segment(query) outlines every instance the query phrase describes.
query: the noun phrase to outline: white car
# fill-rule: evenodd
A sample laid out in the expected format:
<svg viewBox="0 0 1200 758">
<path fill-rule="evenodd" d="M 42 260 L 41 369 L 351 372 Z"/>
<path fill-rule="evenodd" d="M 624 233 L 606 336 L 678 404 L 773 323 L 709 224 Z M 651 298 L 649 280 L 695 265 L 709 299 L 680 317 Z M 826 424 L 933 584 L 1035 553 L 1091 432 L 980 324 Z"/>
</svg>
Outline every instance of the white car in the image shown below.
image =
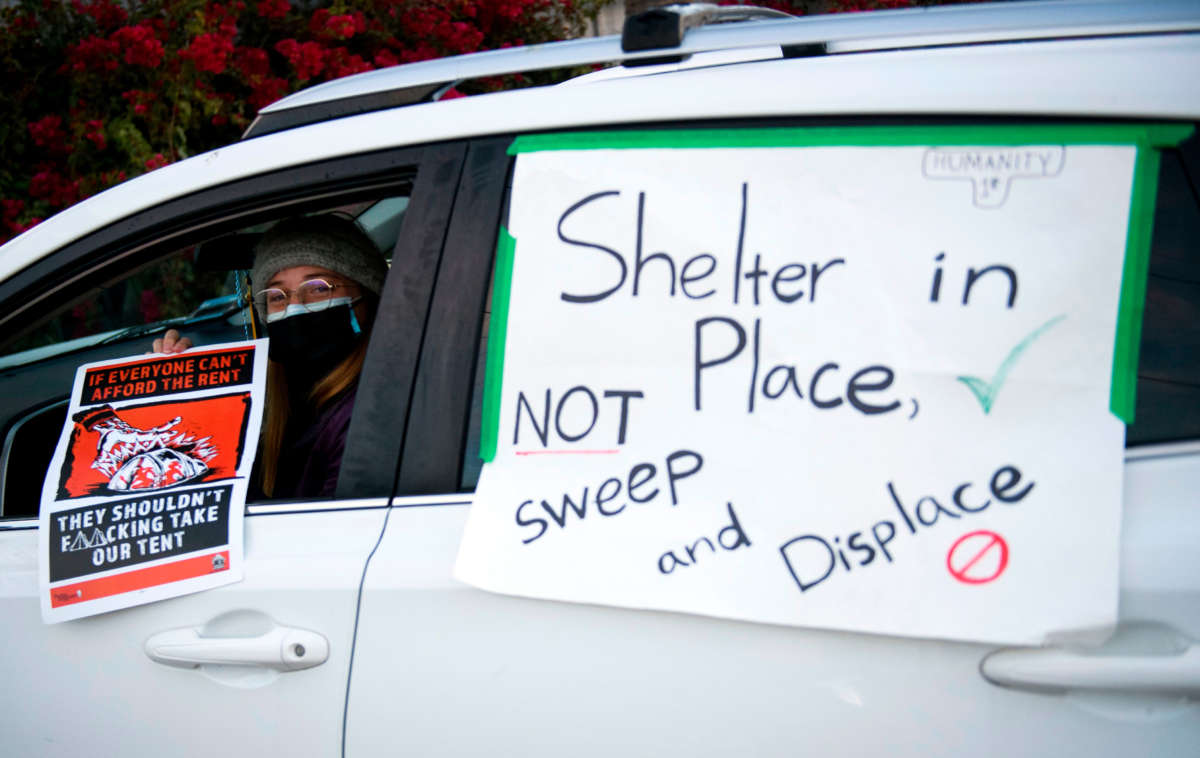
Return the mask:
<svg viewBox="0 0 1200 758">
<path fill-rule="evenodd" d="M 732 23 L 713 10 L 646 17 L 629 35 L 490 52 L 370 72 L 314 87 L 265 108 L 241 142 L 151 172 L 71 207 L 0 248 L 0 753 L 11 756 L 146 755 L 640 755 L 1181 756 L 1200 752 L 1200 260 L 1200 138 L 1163 151 L 1141 352 L 1136 420 L 1127 433 L 1117 633 L 1100 648 L 1022 648 L 793 627 L 514 597 L 475 590 L 450 576 L 479 473 L 479 426 L 489 287 L 517 135 L 579 131 L 721 127 L 1200 121 L 1200 5 L 1193 0 L 1135 3 L 1062 0 L 779 19 L 756 17 Z M 41 488 L 78 364 L 143 352 L 155 334 L 173 325 L 204 345 L 250 336 L 232 270 L 243 269 L 256 233 L 282 216 L 337 207 L 354 216 L 384 250 L 395 250 L 355 407 L 336 499 L 250 503 L 245 518 L 245 580 L 217 589 L 49 626 L 39 616 L 37 511 Z M 438 101 L 439 93 L 463 79 L 611 62 L 617 65 L 557 86 Z M 196 644 L 182 658 L 153 654 L 163 643 L 186 638 Z M 188 283 L 146 302 L 172 275 Z"/>
</svg>

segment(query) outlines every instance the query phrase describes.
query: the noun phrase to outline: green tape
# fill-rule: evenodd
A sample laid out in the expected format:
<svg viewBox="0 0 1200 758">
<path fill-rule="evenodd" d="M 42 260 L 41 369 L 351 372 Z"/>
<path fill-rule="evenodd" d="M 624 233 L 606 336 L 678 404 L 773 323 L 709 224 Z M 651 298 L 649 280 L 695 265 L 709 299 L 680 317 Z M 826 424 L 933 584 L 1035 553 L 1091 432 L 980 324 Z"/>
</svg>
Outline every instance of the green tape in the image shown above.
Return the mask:
<svg viewBox="0 0 1200 758">
<path fill-rule="evenodd" d="M 1134 423 L 1141 329 L 1143 320 L 1160 162 L 1160 151 L 1151 147 L 1139 147 L 1135 164 L 1131 195 L 1131 202 L 1114 347 L 1110 399 L 1110 411 L 1127 424 Z"/>
<path fill-rule="evenodd" d="M 734 129 L 607 131 L 526 135 L 517 137 L 508 148 L 509 155 L 547 151 L 609 149 L 801 147 L 920 146 L 984 145 L 1073 144 L 1133 144 L 1150 147 L 1172 146 L 1186 138 L 1192 131 L 1192 125 L 1160 124 L 999 124 L 992 125 L 801 127 Z"/>
<path fill-rule="evenodd" d="M 492 296 L 492 309 L 489 328 L 484 392 L 481 422 L 480 458 L 487 463 L 493 460 L 497 451 L 503 370 L 513 264 L 516 242 L 505 227 L 501 225 L 497 247 Z"/>
</svg>

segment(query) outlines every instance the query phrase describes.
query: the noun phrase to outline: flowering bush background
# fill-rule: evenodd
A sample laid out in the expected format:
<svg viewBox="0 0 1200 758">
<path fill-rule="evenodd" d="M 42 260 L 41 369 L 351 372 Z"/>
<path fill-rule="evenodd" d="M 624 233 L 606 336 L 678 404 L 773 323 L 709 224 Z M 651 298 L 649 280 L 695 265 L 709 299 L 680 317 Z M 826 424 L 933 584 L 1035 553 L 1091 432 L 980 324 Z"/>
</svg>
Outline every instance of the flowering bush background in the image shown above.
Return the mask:
<svg viewBox="0 0 1200 758">
<path fill-rule="evenodd" d="M 330 79 L 397 64 L 488 49 L 542 42 L 582 34 L 588 17 L 604 0 L 367 0 L 320 2 L 277 0 L 149 0 L 144 2 L 109 0 L 20 0 L 0 6 L 0 64 L 5 88 L 0 103 L 0 243 L 80 199 L 143 172 L 236 140 L 259 108 L 301 88 Z M 467 92 L 527 83 L 521 76 L 475 83 Z"/>
<path fill-rule="evenodd" d="M 577 36 L 584 32 L 586 21 L 606 0 L 169 0 L 11 0 L 0 7 L 0 66 L 4 87 L 0 103 L 0 243 L 74 202 L 133 176 L 236 140 L 258 109 L 298 89 L 330 79 L 407 62 Z M 929 0 L 759 0 L 758 4 L 801 13 L 813 10 L 857 10 L 927 4 Z M 449 96 L 553 80 L 553 73 L 472 82 Z"/>
</svg>

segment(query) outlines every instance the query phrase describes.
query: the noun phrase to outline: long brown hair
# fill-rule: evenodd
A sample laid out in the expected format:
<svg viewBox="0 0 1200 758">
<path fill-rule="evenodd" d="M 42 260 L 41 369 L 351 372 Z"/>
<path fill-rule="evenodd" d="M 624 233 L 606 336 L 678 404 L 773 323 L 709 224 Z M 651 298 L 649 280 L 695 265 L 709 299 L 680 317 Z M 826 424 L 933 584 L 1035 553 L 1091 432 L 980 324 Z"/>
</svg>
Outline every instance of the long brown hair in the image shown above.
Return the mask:
<svg viewBox="0 0 1200 758">
<path fill-rule="evenodd" d="M 275 361 L 268 361 L 266 384 L 267 394 L 258 454 L 261 488 L 264 495 L 271 498 L 275 488 L 279 459 L 283 444 L 290 408 L 290 396 L 283 366 Z M 313 386 L 308 396 L 308 402 L 318 412 L 354 384 L 362 370 L 378 298 L 365 292 L 366 318 L 362 319 L 363 332 L 353 351 Z"/>
</svg>

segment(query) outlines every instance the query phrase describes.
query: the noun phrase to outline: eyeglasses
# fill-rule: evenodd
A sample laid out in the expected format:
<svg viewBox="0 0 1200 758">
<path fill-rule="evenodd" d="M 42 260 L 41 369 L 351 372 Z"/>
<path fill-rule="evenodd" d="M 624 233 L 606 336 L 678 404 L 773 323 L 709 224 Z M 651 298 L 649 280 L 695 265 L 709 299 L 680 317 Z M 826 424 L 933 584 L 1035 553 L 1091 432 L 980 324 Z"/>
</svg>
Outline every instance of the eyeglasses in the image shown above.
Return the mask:
<svg viewBox="0 0 1200 758">
<path fill-rule="evenodd" d="M 293 297 L 308 311 L 313 312 L 323 310 L 330 306 L 334 296 L 334 291 L 338 289 L 355 289 L 358 285 L 352 284 L 334 284 L 322 279 L 309 279 L 291 291 L 281 288 L 270 288 L 262 290 L 254 295 L 254 305 L 260 312 L 268 315 L 285 311 Z"/>
</svg>

